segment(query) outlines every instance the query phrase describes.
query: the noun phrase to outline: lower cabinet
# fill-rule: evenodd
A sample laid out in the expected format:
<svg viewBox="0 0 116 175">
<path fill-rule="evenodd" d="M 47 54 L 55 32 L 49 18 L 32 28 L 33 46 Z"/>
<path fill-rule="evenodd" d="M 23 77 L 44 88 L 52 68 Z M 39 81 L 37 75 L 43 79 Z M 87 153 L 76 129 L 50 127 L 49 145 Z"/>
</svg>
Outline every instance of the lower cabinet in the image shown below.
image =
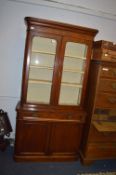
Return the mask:
<svg viewBox="0 0 116 175">
<path fill-rule="evenodd" d="M 66 119 L 61 119 L 55 118 L 57 119 L 52 119 L 52 113 L 51 116 L 44 113 L 41 113 L 41 115 L 36 114 L 38 115 L 36 117 L 32 117 L 32 113 L 30 116 L 26 114 L 26 116 L 21 114 L 17 116 L 17 126 L 15 148 L 14 158 L 18 161 L 40 161 L 53 160 L 55 161 L 74 160 L 78 159 L 78 154 L 81 140 L 81 136 L 83 125 L 83 124 L 82 120 Z M 46 117 L 49 116 L 49 118 Z"/>
</svg>

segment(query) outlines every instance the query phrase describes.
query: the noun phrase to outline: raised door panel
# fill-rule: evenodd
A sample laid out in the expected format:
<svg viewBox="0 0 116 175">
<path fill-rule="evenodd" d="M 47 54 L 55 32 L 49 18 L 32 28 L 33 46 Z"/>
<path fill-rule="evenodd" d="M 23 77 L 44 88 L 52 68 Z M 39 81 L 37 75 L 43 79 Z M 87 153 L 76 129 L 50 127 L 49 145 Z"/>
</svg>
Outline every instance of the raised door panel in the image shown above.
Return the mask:
<svg viewBox="0 0 116 175">
<path fill-rule="evenodd" d="M 52 154 L 70 155 L 77 156 L 78 154 L 80 144 L 82 128 L 82 124 L 79 124 L 75 122 L 56 122 L 58 123 L 54 123 L 52 127 L 52 133 L 50 147 L 50 151 L 51 149 Z"/>
<path fill-rule="evenodd" d="M 49 126 L 46 122 L 40 121 L 39 122 L 35 121 L 22 120 L 18 120 L 17 123 L 16 147 L 16 154 L 20 153 L 26 155 L 43 155 L 47 153 L 48 142 L 49 136 Z"/>
</svg>

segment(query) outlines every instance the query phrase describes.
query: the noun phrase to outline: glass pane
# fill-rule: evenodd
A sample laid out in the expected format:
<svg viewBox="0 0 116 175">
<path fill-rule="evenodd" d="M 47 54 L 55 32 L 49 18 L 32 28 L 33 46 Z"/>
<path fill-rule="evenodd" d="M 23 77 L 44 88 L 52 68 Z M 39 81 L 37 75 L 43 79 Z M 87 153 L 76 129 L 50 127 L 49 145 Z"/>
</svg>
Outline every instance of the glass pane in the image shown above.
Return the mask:
<svg viewBox="0 0 116 175">
<path fill-rule="evenodd" d="M 82 89 L 83 80 L 84 72 L 85 63 L 87 50 L 87 46 L 84 44 L 69 42 L 67 42 L 66 47 L 64 59 L 63 70 L 61 84 L 60 93 L 59 104 L 66 105 L 78 105 L 80 104 Z"/>
<path fill-rule="evenodd" d="M 33 102 L 49 104 L 50 100 L 51 89 L 53 73 L 54 61 L 55 61 L 56 45 L 56 40 L 47 38 L 39 37 L 34 37 L 33 39 L 31 57 L 29 71 L 28 92 L 27 90 L 27 101 L 29 102 Z"/>
</svg>

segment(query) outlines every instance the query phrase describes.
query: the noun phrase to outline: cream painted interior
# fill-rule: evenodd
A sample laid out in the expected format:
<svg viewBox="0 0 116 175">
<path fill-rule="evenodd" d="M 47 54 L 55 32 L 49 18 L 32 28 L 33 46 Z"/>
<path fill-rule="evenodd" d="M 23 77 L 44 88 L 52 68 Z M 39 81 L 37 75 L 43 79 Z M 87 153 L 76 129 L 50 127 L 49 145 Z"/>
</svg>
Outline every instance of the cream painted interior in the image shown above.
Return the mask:
<svg viewBox="0 0 116 175">
<path fill-rule="evenodd" d="M 80 100 L 82 89 L 83 80 L 84 70 L 84 66 L 86 58 L 87 46 L 84 44 L 69 42 L 67 42 L 65 52 L 64 62 L 63 66 L 63 70 L 61 83 L 60 96 L 59 100 L 59 104 L 70 105 L 78 105 L 80 104 Z"/>
<path fill-rule="evenodd" d="M 28 84 L 27 99 L 28 102 L 33 102 L 49 104 L 50 100 L 51 88 L 52 85 L 53 71 L 57 42 L 53 39 L 46 38 L 42 37 L 34 37 L 32 47 L 32 51 L 30 63 L 29 78 Z M 87 48 L 85 44 L 74 43 L 72 42 L 67 42 L 64 60 L 63 71 L 60 92 L 59 104 L 63 105 L 79 105 L 80 101 L 80 95 L 81 97 L 83 79 L 84 71 L 84 67 L 86 56 L 86 54 Z"/>
<path fill-rule="evenodd" d="M 34 37 L 32 47 L 32 52 L 30 64 L 29 78 L 28 85 L 27 97 L 27 101 L 31 102 L 35 102 L 49 104 L 50 98 L 52 81 L 53 73 L 54 62 L 55 58 L 56 46 L 56 41 L 48 38 L 38 37 Z"/>
</svg>

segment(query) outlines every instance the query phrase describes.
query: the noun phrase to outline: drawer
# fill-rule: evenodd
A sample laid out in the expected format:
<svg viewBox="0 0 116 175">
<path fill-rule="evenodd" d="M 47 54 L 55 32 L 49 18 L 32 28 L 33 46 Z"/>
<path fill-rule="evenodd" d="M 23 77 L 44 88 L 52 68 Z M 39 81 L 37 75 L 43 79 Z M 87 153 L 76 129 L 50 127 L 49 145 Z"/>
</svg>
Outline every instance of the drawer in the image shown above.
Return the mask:
<svg viewBox="0 0 116 175">
<path fill-rule="evenodd" d="M 116 62 L 116 49 L 115 51 L 108 49 L 94 49 L 93 54 L 93 59 L 96 60 L 101 60 L 105 61 Z"/>
<path fill-rule="evenodd" d="M 100 40 L 102 41 L 98 41 L 94 42 L 93 49 L 94 47 L 93 52 L 93 59 L 96 60 L 101 60 L 105 61 L 116 62 L 116 43 L 111 42 L 107 41 Z"/>
<path fill-rule="evenodd" d="M 95 41 L 94 44 L 94 48 L 97 49 L 106 49 L 109 50 L 107 49 L 114 51 L 116 51 L 116 43 L 108 41 L 102 40 L 98 41 Z"/>
<path fill-rule="evenodd" d="M 92 142 L 116 142 L 116 132 L 101 132 L 97 131 L 97 129 L 92 125 L 91 125 L 89 137 L 89 141 Z"/>
<path fill-rule="evenodd" d="M 73 121 L 73 120 L 76 121 L 83 123 L 85 120 L 85 113 L 77 113 L 79 114 L 70 112 L 69 113 L 65 113 L 61 112 L 62 113 L 58 112 L 54 113 L 55 112 L 32 112 L 28 111 L 26 112 L 19 112 L 19 118 L 26 118 L 34 120 L 34 119 L 37 120 L 44 120 L 42 119 L 47 120 L 60 120 L 58 121 L 62 120 Z"/>
<path fill-rule="evenodd" d="M 103 48 L 102 53 L 101 59 L 107 61 L 116 62 L 116 51 L 104 49 Z"/>
<path fill-rule="evenodd" d="M 116 81 L 107 79 L 100 79 L 99 86 L 98 87 L 98 91 L 111 92 L 116 93 Z"/>
<path fill-rule="evenodd" d="M 104 143 L 106 144 L 102 143 L 91 143 L 93 144 L 89 144 L 87 148 L 86 156 L 88 156 L 90 158 L 116 158 L 116 143 Z"/>
<path fill-rule="evenodd" d="M 103 66 L 102 65 L 100 73 L 100 77 L 111 78 L 116 79 L 116 68 L 113 67 Z"/>
<path fill-rule="evenodd" d="M 112 94 L 108 93 L 110 94 L 106 93 L 98 93 L 96 96 L 96 104 L 95 102 L 96 107 L 109 108 L 116 108 L 116 95 Z"/>
</svg>

